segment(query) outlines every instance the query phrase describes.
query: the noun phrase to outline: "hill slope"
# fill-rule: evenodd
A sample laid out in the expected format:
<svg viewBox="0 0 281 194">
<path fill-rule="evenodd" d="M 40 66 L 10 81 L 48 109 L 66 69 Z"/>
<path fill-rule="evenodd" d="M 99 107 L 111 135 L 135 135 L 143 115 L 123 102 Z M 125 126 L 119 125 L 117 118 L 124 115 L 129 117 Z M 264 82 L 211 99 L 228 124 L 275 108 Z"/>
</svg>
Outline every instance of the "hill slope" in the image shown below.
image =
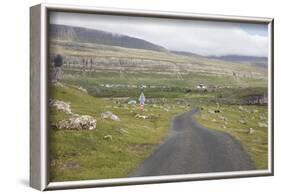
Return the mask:
<svg viewBox="0 0 281 194">
<path fill-rule="evenodd" d="M 99 30 L 77 27 L 62 25 L 52 24 L 51 23 L 49 32 L 51 37 L 55 39 L 66 40 L 74 40 L 78 42 L 93 43 L 95 43 L 107 45 L 111 45 L 130 48 L 142 49 L 160 51 L 165 51 L 167 50 L 163 47 L 144 40 L 124 35 L 116 34 Z"/>
<path fill-rule="evenodd" d="M 93 179 L 116 178 L 126 177 L 138 166 L 140 162 L 150 154 L 156 145 L 160 143 L 168 131 L 170 121 L 172 116 L 181 112 L 187 111 L 189 107 L 173 107 L 169 112 L 163 111 L 165 107 L 161 106 L 155 107 L 147 105 L 145 114 L 151 116 L 147 119 L 136 118 L 136 114 L 144 114 L 136 105 L 127 105 L 127 103 L 115 108 L 116 104 L 109 100 L 91 96 L 86 93 L 79 90 L 74 86 L 65 84 L 62 86 L 50 86 L 50 98 L 70 103 L 70 107 L 73 113 L 81 115 L 89 115 L 93 117 L 97 120 L 97 127 L 93 130 L 77 130 L 57 129 L 54 124 L 70 116 L 50 106 L 50 120 L 51 124 L 50 133 L 50 181 L 63 181 Z M 119 116 L 120 121 L 114 121 L 110 119 L 102 119 L 100 115 L 106 111 L 110 111 Z M 112 136 L 111 140 L 105 138 L 105 136 Z"/>
<path fill-rule="evenodd" d="M 226 61 L 240 63 L 254 66 L 258 67 L 267 68 L 268 66 L 268 58 L 266 57 L 247 56 L 236 55 L 224 55 L 226 56 L 214 57 L 208 57 L 212 59 L 217 59 Z"/>
</svg>

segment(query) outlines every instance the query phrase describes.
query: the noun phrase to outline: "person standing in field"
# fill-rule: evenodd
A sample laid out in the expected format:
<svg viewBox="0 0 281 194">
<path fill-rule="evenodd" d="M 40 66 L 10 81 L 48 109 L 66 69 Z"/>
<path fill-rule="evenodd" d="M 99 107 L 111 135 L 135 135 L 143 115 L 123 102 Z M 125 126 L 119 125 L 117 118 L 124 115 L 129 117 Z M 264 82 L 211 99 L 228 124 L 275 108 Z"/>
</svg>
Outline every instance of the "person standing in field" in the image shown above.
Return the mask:
<svg viewBox="0 0 281 194">
<path fill-rule="evenodd" d="M 53 80 L 55 81 L 59 81 L 61 72 L 61 68 L 63 64 L 63 59 L 61 55 L 59 54 L 57 55 L 56 55 L 53 62 L 54 62 L 54 75 Z"/>
</svg>

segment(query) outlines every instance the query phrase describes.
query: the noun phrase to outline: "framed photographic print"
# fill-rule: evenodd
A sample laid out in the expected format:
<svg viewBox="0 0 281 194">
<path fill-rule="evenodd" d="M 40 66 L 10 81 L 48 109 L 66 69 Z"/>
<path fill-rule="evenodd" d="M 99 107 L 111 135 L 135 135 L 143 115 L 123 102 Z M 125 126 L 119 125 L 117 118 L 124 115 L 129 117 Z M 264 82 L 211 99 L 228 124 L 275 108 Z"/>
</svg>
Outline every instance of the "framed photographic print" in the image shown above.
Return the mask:
<svg viewBox="0 0 281 194">
<path fill-rule="evenodd" d="M 36 189 L 43 190 L 168 182 L 273 175 L 273 19 L 249 17 L 212 15 L 98 8 L 48 4 L 41 4 L 30 8 L 31 82 L 30 185 Z"/>
</svg>

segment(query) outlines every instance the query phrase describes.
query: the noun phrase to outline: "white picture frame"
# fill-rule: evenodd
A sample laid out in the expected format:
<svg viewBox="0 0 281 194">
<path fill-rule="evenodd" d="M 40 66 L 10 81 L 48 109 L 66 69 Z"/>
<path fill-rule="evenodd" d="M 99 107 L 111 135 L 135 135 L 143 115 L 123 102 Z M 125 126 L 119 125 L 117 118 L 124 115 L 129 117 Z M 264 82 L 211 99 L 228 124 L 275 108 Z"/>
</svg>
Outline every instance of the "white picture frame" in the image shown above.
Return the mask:
<svg viewBox="0 0 281 194">
<path fill-rule="evenodd" d="M 30 125 L 30 186 L 39 190 L 50 190 L 76 188 L 111 186 L 121 185 L 142 184 L 182 181 L 188 181 L 214 179 L 237 178 L 263 176 L 272 176 L 274 171 L 273 140 L 273 117 L 274 110 L 273 88 L 273 80 L 274 63 L 273 48 L 274 39 L 273 34 L 274 26 L 274 22 L 273 18 L 263 18 L 217 15 L 165 12 L 140 10 L 136 10 L 105 8 L 101 8 L 82 6 L 47 4 L 42 4 L 31 7 L 30 12 L 30 69 L 31 73 L 30 100 L 31 104 L 30 111 L 31 116 Z M 269 108 L 268 115 L 268 169 L 264 170 L 258 170 L 230 172 L 222 172 L 195 174 L 160 176 L 109 179 L 95 180 L 85 180 L 58 182 L 50 182 L 48 176 L 49 167 L 48 156 L 48 92 L 48 31 L 48 14 L 52 11 L 59 11 L 81 13 L 88 13 L 108 15 L 137 16 L 157 18 L 182 19 L 187 19 L 209 21 L 218 21 L 265 24 L 268 24 L 268 39 L 269 43 L 268 52 L 268 104 Z"/>
</svg>

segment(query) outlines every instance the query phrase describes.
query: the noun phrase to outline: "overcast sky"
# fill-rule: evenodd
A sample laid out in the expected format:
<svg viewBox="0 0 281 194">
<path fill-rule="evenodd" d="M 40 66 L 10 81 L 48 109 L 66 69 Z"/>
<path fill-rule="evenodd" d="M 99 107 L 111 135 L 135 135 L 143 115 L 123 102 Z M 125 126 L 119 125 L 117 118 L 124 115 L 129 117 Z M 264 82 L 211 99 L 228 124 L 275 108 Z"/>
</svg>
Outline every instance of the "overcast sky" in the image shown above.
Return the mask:
<svg viewBox="0 0 281 194">
<path fill-rule="evenodd" d="M 121 34 L 143 39 L 162 46 L 170 50 L 185 51 L 191 52 L 203 55 L 213 55 L 217 56 L 226 55 L 240 55 L 263 56 L 268 56 L 268 32 L 267 25 L 263 24 L 253 24 L 237 23 L 221 22 L 199 21 L 186 20 L 168 19 L 148 18 L 138 17 L 116 16 L 102 15 L 86 14 L 59 12 L 52 12 L 50 16 L 50 24 L 60 24 L 83 27 L 107 31 L 109 32 Z"/>
</svg>

